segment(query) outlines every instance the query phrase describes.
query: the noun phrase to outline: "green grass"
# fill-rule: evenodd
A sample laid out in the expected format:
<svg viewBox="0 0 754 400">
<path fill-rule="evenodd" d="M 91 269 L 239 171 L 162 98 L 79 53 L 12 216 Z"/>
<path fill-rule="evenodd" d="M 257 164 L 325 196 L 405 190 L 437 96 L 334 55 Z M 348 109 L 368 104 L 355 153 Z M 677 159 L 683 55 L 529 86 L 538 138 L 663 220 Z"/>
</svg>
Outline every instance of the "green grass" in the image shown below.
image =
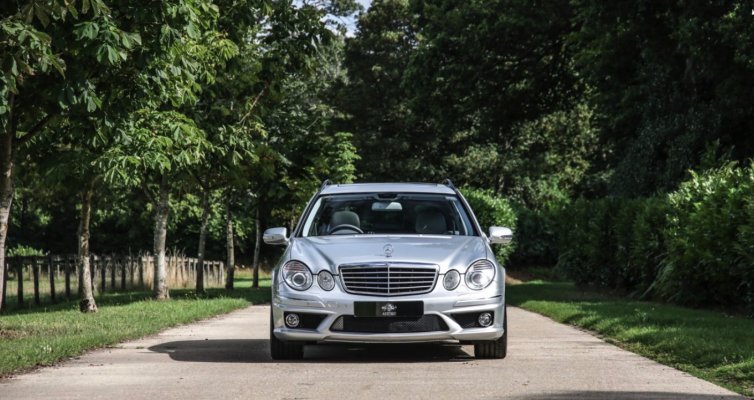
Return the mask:
<svg viewBox="0 0 754 400">
<path fill-rule="evenodd" d="M 523 284 L 508 286 L 506 295 L 509 304 L 542 314 L 557 321 L 581 327 L 597 333 L 610 342 L 631 351 L 749 396 L 754 395 L 754 320 L 746 318 L 725 315 L 715 311 L 691 309 L 664 304 L 630 300 L 592 291 L 581 290 L 571 283 L 560 282 L 532 281 Z"/>
<path fill-rule="evenodd" d="M 270 301 L 269 279 L 262 280 L 260 289 L 250 289 L 251 280 L 242 274 L 236 281 L 236 290 L 209 289 L 206 295 L 198 297 L 189 290 L 171 290 L 171 301 L 152 301 L 148 292 L 134 292 L 108 293 L 97 297 L 98 312 L 94 314 L 83 314 L 78 311 L 76 302 L 66 302 L 44 307 L 14 310 L 0 316 L 0 376 L 24 371 L 37 366 L 53 364 L 63 359 L 79 355 L 88 350 L 105 346 L 155 333 L 169 327 L 192 322 L 252 305 Z"/>
</svg>

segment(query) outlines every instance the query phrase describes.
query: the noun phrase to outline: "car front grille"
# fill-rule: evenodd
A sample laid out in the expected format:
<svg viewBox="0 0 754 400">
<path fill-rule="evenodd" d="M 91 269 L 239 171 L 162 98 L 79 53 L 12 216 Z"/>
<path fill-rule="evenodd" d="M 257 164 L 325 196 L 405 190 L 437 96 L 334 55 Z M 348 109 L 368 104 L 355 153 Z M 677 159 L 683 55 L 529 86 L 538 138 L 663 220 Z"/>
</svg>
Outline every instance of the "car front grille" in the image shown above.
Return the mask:
<svg viewBox="0 0 754 400">
<path fill-rule="evenodd" d="M 424 315 L 420 317 L 356 317 L 349 315 L 345 315 L 336 319 L 330 328 L 332 331 L 341 332 L 366 333 L 410 333 L 425 332 L 446 331 L 449 329 L 446 323 L 439 317 L 435 315 Z"/>
<path fill-rule="evenodd" d="M 354 294 L 360 294 L 382 296 L 395 296 L 428 293 L 434 288 L 438 275 L 438 269 L 437 265 L 423 264 L 395 263 L 374 263 L 368 264 L 341 265 L 339 269 L 342 284 L 346 292 Z"/>
</svg>

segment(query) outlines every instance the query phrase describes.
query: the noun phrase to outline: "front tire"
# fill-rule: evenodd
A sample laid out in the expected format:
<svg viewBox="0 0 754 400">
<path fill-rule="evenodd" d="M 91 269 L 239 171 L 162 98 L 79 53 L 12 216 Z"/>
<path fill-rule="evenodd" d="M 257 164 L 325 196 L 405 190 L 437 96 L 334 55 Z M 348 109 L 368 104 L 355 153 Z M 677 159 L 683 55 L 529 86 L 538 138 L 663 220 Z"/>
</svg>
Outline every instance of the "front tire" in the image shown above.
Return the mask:
<svg viewBox="0 0 754 400">
<path fill-rule="evenodd" d="M 274 330 L 274 324 L 272 314 L 272 309 L 271 307 L 270 318 L 270 351 L 272 359 L 277 360 L 299 360 L 303 359 L 303 353 L 304 351 L 302 342 L 283 341 L 275 337 L 273 330 Z"/>
<path fill-rule="evenodd" d="M 504 333 L 499 339 L 491 341 L 477 342 L 474 346 L 474 354 L 476 359 L 504 359 L 507 354 L 507 335 L 508 331 L 507 326 L 507 307 L 504 311 L 504 319 L 503 323 Z"/>
</svg>

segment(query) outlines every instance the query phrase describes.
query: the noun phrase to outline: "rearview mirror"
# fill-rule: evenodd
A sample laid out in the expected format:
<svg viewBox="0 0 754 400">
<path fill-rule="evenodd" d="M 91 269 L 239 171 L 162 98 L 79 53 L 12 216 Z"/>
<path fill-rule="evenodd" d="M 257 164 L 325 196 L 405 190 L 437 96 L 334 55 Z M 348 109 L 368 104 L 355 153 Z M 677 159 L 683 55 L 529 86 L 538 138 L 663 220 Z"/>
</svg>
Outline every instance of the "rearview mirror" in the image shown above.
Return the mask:
<svg viewBox="0 0 754 400">
<path fill-rule="evenodd" d="M 373 202 L 372 205 L 372 211 L 402 211 L 402 207 L 401 203 L 397 202 Z"/>
<path fill-rule="evenodd" d="M 509 244 L 512 240 L 513 236 L 512 230 L 506 227 L 500 227 L 494 226 L 489 228 L 489 239 L 491 244 L 500 244 L 505 245 Z"/>
<path fill-rule="evenodd" d="M 263 240 L 266 244 L 271 245 L 286 245 L 288 242 L 287 232 L 287 228 L 283 227 L 276 227 L 274 228 L 270 228 L 264 231 Z"/>
</svg>

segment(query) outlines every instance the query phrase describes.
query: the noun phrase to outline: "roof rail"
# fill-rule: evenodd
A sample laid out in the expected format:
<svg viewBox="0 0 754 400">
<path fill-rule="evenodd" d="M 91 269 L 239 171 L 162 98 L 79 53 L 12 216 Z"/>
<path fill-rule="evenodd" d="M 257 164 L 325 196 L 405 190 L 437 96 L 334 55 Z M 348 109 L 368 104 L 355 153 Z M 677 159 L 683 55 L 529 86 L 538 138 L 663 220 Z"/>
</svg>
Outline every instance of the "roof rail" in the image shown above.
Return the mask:
<svg viewBox="0 0 754 400">
<path fill-rule="evenodd" d="M 321 184 L 319 191 L 321 191 L 326 187 L 332 184 L 332 181 L 329 179 L 325 179 Z"/>
<path fill-rule="evenodd" d="M 441 183 L 441 184 L 446 186 L 452 189 L 456 189 L 456 188 L 451 180 L 446 178 Z"/>
</svg>

